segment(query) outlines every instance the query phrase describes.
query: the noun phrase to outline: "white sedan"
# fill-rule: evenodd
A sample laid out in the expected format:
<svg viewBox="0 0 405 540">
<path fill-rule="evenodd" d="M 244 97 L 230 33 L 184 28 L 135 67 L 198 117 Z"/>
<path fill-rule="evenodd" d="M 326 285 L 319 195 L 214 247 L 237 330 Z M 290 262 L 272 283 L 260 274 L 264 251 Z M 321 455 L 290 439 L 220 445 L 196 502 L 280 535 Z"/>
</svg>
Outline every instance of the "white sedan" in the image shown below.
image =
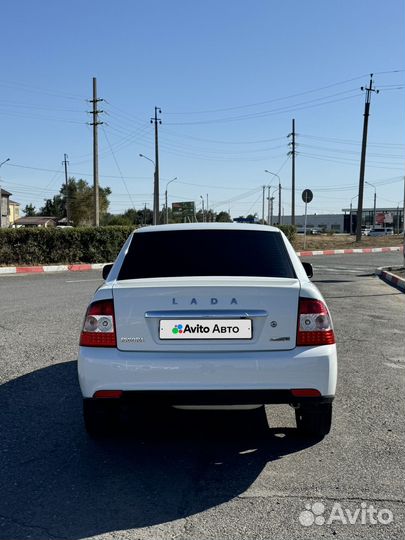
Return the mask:
<svg viewBox="0 0 405 540">
<path fill-rule="evenodd" d="M 78 370 L 83 399 L 85 425 L 90 434 L 97 435 L 109 431 L 119 424 L 121 405 L 132 406 L 144 412 L 155 405 L 194 408 L 255 408 L 277 403 L 290 404 L 295 410 L 297 426 L 302 433 L 322 437 L 330 431 L 337 376 L 336 343 L 330 314 L 321 293 L 310 280 L 312 269 L 310 264 L 301 262 L 286 237 L 277 227 L 246 224 L 203 223 L 159 226 L 140 228 L 130 235 L 113 265 L 104 268 L 105 283 L 97 290 L 87 310 L 80 340 Z"/>
</svg>

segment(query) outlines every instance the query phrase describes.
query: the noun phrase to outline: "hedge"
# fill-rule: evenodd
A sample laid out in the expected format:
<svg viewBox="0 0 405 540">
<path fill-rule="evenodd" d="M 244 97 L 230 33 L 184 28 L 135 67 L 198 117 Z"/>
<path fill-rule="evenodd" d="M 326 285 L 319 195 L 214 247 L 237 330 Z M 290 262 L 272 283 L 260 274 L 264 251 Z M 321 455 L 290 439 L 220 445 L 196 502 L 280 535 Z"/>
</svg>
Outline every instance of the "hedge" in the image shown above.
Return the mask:
<svg viewBox="0 0 405 540">
<path fill-rule="evenodd" d="M 110 226 L 95 228 L 91 227 L 69 228 L 28 228 L 0 229 L 0 266 L 14 266 L 60 264 L 83 263 L 100 263 L 113 261 L 130 233 L 134 230 L 135 226 Z"/>
<path fill-rule="evenodd" d="M 114 261 L 119 251 L 130 233 L 134 230 L 135 226 L 107 226 L 95 228 L 91 227 L 65 228 L 32 228 L 0 229 L 0 266 L 20 266 L 83 263 L 101 263 Z M 295 227 L 288 225 L 279 227 L 292 242 L 295 236 Z"/>
</svg>

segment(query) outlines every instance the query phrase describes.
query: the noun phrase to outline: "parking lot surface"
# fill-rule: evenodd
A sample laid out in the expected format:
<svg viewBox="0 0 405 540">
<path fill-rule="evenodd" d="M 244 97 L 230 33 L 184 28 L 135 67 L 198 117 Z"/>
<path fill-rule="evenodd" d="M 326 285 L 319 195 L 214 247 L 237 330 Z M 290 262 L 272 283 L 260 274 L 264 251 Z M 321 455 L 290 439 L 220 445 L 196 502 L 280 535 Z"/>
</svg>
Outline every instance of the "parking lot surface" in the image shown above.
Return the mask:
<svg viewBox="0 0 405 540">
<path fill-rule="evenodd" d="M 303 539 L 330 538 L 383 540 L 401 538 L 404 528 L 404 475 L 405 295 L 372 275 L 376 267 L 402 264 L 402 253 L 306 257 L 314 266 L 314 279 L 331 309 L 337 335 L 339 374 L 332 432 L 318 443 L 296 436 L 292 411 L 288 406 L 269 406 L 266 417 L 254 422 L 246 412 L 229 415 L 188 413 L 172 419 L 161 416 L 146 434 L 129 433 L 103 442 L 92 442 L 84 432 L 81 416 L 81 398 L 76 375 L 77 344 L 85 309 L 94 289 L 102 283 L 99 272 L 1 276 L 0 280 L 1 316 L 0 459 L 1 494 L 0 503 L 0 540 L 112 538 L 129 539 Z M 374 524 L 367 513 L 372 506 L 382 512 Z"/>
</svg>

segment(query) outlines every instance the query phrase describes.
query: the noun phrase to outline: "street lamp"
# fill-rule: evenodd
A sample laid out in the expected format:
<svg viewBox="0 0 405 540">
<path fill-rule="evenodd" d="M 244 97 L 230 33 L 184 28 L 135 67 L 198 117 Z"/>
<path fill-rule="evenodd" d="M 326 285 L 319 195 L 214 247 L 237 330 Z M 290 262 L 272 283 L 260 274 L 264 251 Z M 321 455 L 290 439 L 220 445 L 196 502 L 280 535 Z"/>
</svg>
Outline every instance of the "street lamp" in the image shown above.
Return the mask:
<svg viewBox="0 0 405 540">
<path fill-rule="evenodd" d="M 173 182 L 179 178 L 175 177 L 166 184 L 165 197 L 165 206 L 166 220 L 166 224 L 168 224 L 168 188 L 169 184 Z"/>
<path fill-rule="evenodd" d="M 158 204 L 156 209 L 155 193 L 156 179 L 156 166 L 155 161 L 154 161 L 150 158 L 140 153 L 139 157 L 143 158 L 149 161 L 153 164 L 155 168 L 154 173 L 154 186 L 153 207 L 153 225 L 157 225 L 159 212 L 159 204 Z"/>
<path fill-rule="evenodd" d="M 351 198 L 350 205 L 350 228 L 349 232 L 351 236 L 352 233 L 352 202 L 356 197 L 357 199 L 358 195 L 355 195 L 355 196 Z"/>
<path fill-rule="evenodd" d="M 373 220 L 373 228 L 375 228 L 376 224 L 376 186 L 373 184 L 367 181 L 364 182 L 374 188 L 374 203 Z"/>
<path fill-rule="evenodd" d="M 272 175 L 277 177 L 279 182 L 278 189 L 279 193 L 279 197 L 278 214 L 278 224 L 281 224 L 281 181 L 279 175 L 268 170 L 263 171 L 265 172 Z"/>
<path fill-rule="evenodd" d="M 2 226 L 2 215 L 3 213 L 2 208 L 3 204 L 2 206 L 1 184 L 0 187 L 0 230 Z M 0 167 L 6 163 L 6 162 L 10 161 L 10 158 L 7 158 L 7 159 L 0 163 Z"/>
</svg>

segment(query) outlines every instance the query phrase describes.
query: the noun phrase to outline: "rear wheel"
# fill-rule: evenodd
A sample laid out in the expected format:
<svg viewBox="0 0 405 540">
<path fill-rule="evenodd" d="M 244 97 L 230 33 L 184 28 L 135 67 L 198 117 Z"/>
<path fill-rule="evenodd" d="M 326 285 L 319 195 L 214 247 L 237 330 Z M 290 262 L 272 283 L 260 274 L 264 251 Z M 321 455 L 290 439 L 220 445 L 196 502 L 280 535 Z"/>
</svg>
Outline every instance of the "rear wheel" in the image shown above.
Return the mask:
<svg viewBox="0 0 405 540">
<path fill-rule="evenodd" d="M 332 420 L 332 403 L 324 403 L 323 404 L 311 405 L 301 405 L 299 408 L 295 409 L 296 422 L 298 431 L 303 435 L 308 435 L 322 438 L 330 432 Z"/>
<path fill-rule="evenodd" d="M 101 437 L 109 435 L 118 429 L 119 421 L 119 410 L 117 401 L 111 402 L 108 400 L 99 400 L 85 399 L 83 402 L 83 415 L 85 427 L 88 434 L 93 437 Z"/>
</svg>

